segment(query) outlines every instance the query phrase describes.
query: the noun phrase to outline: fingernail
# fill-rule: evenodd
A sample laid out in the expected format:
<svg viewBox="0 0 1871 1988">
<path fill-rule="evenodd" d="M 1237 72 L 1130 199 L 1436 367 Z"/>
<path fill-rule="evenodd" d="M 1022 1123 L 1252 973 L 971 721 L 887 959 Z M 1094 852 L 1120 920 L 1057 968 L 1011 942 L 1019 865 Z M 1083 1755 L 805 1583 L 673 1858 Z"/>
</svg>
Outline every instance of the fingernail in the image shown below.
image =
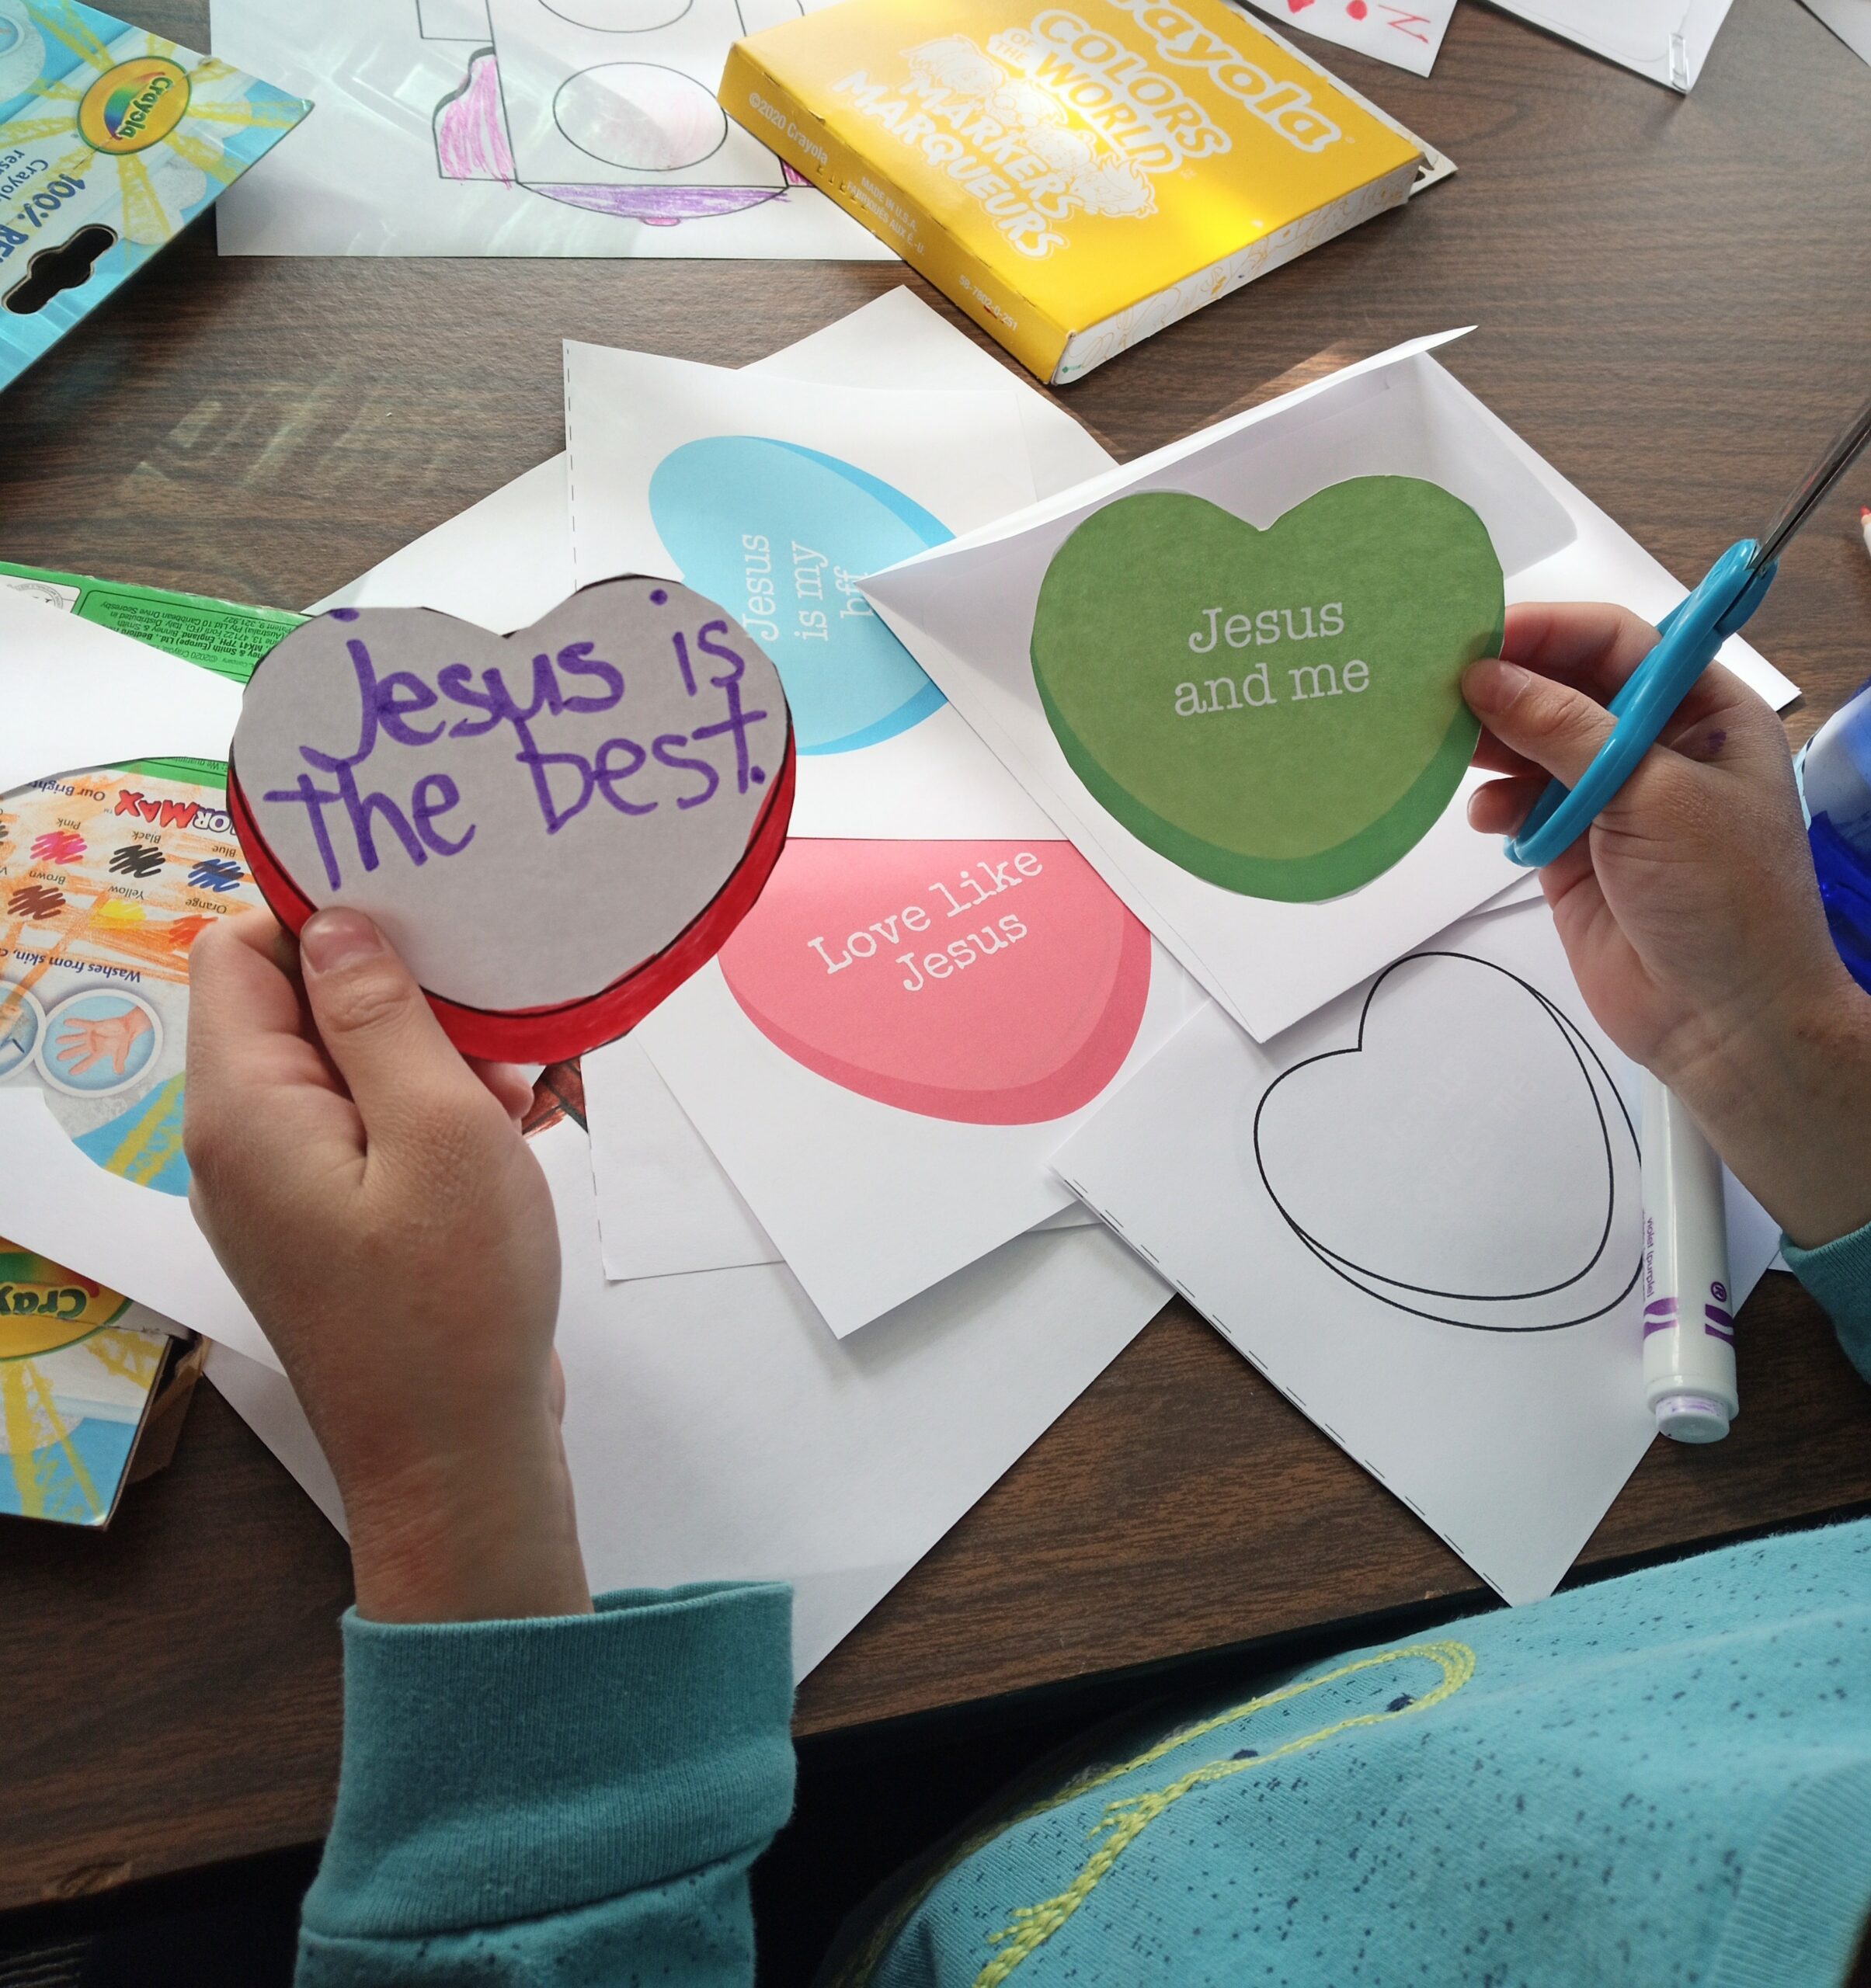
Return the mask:
<svg viewBox="0 0 1871 1988">
<path fill-rule="evenodd" d="M 384 949 L 381 935 L 372 921 L 361 912 L 343 909 L 320 911 L 308 921 L 300 933 L 300 947 L 303 963 L 315 973 L 329 974 L 381 954 Z"/>
<path fill-rule="evenodd" d="M 1473 664 L 1464 674 L 1462 687 L 1466 701 L 1478 715 L 1505 712 L 1525 690 L 1532 679 L 1529 671 L 1501 659 L 1487 659 Z"/>
</svg>

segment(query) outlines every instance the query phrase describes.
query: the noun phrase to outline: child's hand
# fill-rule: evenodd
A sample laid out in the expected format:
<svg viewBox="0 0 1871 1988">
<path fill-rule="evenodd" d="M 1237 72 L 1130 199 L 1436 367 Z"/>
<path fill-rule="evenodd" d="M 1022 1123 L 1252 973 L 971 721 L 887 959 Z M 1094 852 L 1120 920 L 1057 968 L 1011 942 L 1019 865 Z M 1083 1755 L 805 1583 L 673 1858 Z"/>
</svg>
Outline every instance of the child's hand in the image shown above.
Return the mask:
<svg viewBox="0 0 1871 1988">
<path fill-rule="evenodd" d="M 338 910 L 313 917 L 297 949 L 263 912 L 216 921 L 193 949 L 185 1131 L 196 1214 L 218 1256 L 281 1357 L 338 1479 L 350 1524 L 360 1613 L 383 1621 L 496 1619 L 589 1610 L 558 1425 L 563 1389 L 552 1349 L 561 1271 L 555 1211 L 541 1173 L 517 1130 L 528 1087 L 506 1066 L 470 1067 L 450 1044 L 407 970 L 365 917 Z"/>
<path fill-rule="evenodd" d="M 1871 1218 L 1871 1007 L 1840 961 L 1824 923 L 1784 732 L 1775 712 L 1719 662 L 1710 666 L 1652 750 L 1585 836 L 1540 874 L 1560 937 L 1588 1005 L 1613 1042 L 1677 1091 L 1733 1168 L 1799 1242 L 1809 1246 L 1850 1232 Z M 1485 728 L 1476 763 L 1504 776 L 1473 794 L 1469 817 L 1484 833 L 1513 834 L 1549 774 L 1576 784 L 1614 725 L 1604 707 L 1657 640 L 1654 629 L 1615 606 L 1528 606 L 1509 610 L 1501 659 L 1476 662 L 1466 674 L 1463 694 Z"/>
</svg>

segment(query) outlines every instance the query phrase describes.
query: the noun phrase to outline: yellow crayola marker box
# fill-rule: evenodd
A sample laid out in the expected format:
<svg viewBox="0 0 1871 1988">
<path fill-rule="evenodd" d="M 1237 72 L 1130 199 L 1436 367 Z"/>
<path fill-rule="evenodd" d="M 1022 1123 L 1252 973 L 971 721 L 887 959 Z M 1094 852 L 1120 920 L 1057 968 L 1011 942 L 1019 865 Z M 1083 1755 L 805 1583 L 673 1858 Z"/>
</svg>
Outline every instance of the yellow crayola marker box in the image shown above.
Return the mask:
<svg viewBox="0 0 1871 1988">
<path fill-rule="evenodd" d="M 1036 7 L 1024 0 L 847 0 L 742 39 L 731 50 L 719 93 L 725 109 L 897 250 L 1043 381 L 1062 384 L 1195 310 L 1408 196 L 1425 154 L 1419 141 L 1282 40 L 1219 0 L 1087 0 Z"/>
</svg>

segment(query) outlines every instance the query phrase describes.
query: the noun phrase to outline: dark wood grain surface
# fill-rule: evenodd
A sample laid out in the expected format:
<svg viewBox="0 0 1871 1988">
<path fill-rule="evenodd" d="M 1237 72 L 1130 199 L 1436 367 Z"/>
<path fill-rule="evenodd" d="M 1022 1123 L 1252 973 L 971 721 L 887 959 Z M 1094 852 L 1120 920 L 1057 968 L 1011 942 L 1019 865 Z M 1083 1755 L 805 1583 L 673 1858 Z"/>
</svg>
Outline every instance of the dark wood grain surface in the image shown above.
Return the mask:
<svg viewBox="0 0 1871 1988">
<path fill-rule="evenodd" d="M 1322 50 L 1345 75 L 1458 159 L 1457 179 L 1104 367 L 1064 398 L 1122 456 L 1158 444 L 1284 381 L 1455 324 L 1479 327 L 1446 363 L 1534 445 L 1685 577 L 1765 516 L 1810 454 L 1871 384 L 1871 75 L 1793 0 L 1738 0 L 1688 100 L 1465 0 L 1429 80 Z M 194 231 L 0 400 L 0 556 L 286 606 L 313 600 L 562 446 L 558 341 L 567 335 L 736 365 L 764 355 L 907 277 L 876 264 L 217 261 L 210 226 Z M 1173 1305 L 804 1687 L 801 1733 L 837 1729 L 1480 1594 L 1467 1569 L 1180 1305 Z M 339 1729 L 336 1614 L 349 1594 L 343 1546 L 217 1395 L 202 1389 L 172 1468 L 134 1493 L 106 1538 L 8 1524 L 0 1534 L 0 1907 L 73 1893 L 316 1837 L 329 1810 Z M 1871 1401 L 1791 1281 L 1772 1278 L 1742 1315 L 1743 1416 L 1728 1442 L 1704 1452 L 1658 1444 L 1588 1549 L 1593 1566 L 1871 1504 Z M 1808 693 L 1789 721 L 1800 738 L 1871 669 L 1871 568 L 1855 531 L 1862 470 L 1793 548 L 1751 635 Z M 148 24 L 203 45 L 204 0 L 133 8 Z"/>
</svg>

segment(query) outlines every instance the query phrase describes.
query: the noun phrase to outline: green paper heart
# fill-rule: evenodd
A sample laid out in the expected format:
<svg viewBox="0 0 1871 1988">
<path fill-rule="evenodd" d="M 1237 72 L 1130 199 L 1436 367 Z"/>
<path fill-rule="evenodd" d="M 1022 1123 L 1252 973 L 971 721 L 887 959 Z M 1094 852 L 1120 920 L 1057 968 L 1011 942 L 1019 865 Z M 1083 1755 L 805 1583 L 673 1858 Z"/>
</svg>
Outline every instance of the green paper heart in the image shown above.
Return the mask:
<svg viewBox="0 0 1871 1988">
<path fill-rule="evenodd" d="M 1314 902 L 1358 888 L 1397 862 L 1441 817 L 1470 761 L 1479 728 L 1459 694 L 1461 672 L 1473 659 L 1499 652 L 1504 618 L 1503 573 L 1485 526 L 1469 507 L 1440 487 L 1413 478 L 1366 476 L 1327 488 L 1261 531 L 1203 499 L 1176 493 L 1142 493 L 1117 500 L 1081 523 L 1053 558 L 1041 589 L 1031 647 L 1035 680 L 1049 721 L 1072 768 L 1102 805 L 1140 841 L 1195 875 L 1236 892 L 1284 901 Z"/>
</svg>

